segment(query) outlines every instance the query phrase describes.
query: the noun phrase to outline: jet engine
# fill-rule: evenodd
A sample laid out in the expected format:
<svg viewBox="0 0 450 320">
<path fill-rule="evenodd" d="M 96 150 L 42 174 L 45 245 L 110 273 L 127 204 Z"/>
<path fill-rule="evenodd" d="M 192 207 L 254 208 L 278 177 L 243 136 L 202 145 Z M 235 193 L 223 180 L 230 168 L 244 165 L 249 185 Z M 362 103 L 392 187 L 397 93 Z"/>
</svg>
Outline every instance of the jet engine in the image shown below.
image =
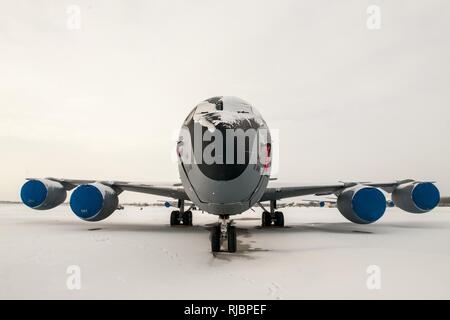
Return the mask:
<svg viewBox="0 0 450 320">
<path fill-rule="evenodd" d="M 67 196 L 67 192 L 63 185 L 59 182 L 47 179 L 34 179 L 28 181 L 22 186 L 21 191 L 21 198 L 23 203 L 27 206 L 34 209 L 39 210 L 46 210 L 51 209 L 56 207 L 64 202 Z"/>
<path fill-rule="evenodd" d="M 70 199 L 70 206 L 73 212 L 81 219 L 87 221 L 99 221 L 108 217 L 117 209 L 119 201 L 118 198 L 118 193 L 112 188 L 100 183 L 95 183 L 91 184 L 79 185 L 73 192 Z"/>
<path fill-rule="evenodd" d="M 361 224 L 368 224 L 376 221 L 382 217 L 386 208 L 386 200 L 384 194 L 379 189 L 372 187 L 359 185 L 359 186 L 352 187 L 344 190 L 337 198 L 337 205 L 338 209 L 345 218 L 354 223 Z"/>
<path fill-rule="evenodd" d="M 440 194 L 438 189 L 433 183 L 429 182 L 415 182 L 411 183 L 405 184 L 399 186 L 395 188 L 392 194 L 392 199 L 395 205 L 405 211 L 412 213 L 423 213 L 427 212 L 431 210 L 437 206 L 440 200 Z"/>
</svg>

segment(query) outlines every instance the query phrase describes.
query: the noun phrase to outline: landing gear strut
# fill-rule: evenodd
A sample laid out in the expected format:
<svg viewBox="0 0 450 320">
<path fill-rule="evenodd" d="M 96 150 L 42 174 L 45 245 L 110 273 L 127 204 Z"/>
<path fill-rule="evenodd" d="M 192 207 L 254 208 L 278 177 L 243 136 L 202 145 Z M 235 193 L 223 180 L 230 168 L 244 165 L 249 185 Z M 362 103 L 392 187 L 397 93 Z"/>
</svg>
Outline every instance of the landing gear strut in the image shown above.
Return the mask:
<svg viewBox="0 0 450 320">
<path fill-rule="evenodd" d="M 235 226 L 231 226 L 229 220 L 229 215 L 222 215 L 219 217 L 219 221 L 218 225 L 213 228 L 211 235 L 211 248 L 212 252 L 217 252 L 221 251 L 221 247 L 222 241 L 227 243 L 227 252 L 236 252 L 237 246 L 237 241 L 236 230 Z"/>
<path fill-rule="evenodd" d="M 184 200 L 178 200 L 178 206 L 179 210 L 173 211 L 171 212 L 170 221 L 170 225 L 173 226 L 182 224 L 186 226 L 192 226 L 192 211 L 188 210 L 189 211 L 184 211 Z"/>
<path fill-rule="evenodd" d="M 279 227 L 284 227 L 284 214 L 280 211 L 275 211 L 277 207 L 276 206 L 276 200 L 271 200 L 270 203 L 270 212 L 265 210 L 262 214 L 262 227 L 267 227 L 272 225 Z"/>
</svg>

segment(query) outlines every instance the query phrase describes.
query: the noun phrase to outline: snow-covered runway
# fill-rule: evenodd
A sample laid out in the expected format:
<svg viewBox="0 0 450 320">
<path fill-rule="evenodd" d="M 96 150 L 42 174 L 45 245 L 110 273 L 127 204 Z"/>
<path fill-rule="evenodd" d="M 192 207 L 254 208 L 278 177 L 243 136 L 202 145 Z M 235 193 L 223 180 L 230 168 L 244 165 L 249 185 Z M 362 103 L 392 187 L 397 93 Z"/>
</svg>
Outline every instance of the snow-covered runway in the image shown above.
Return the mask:
<svg viewBox="0 0 450 320">
<path fill-rule="evenodd" d="M 194 212 L 194 227 L 169 227 L 170 209 L 149 207 L 141 210 L 132 206 L 116 212 L 107 220 L 96 223 L 83 222 L 73 215 L 67 205 L 45 212 L 34 211 L 21 205 L 0 205 L 0 298 L 51 298 L 74 299 L 83 298 L 194 299 L 267 299 L 354 298 L 358 299 L 407 298 L 450 298 L 450 208 L 437 208 L 433 212 L 422 215 L 409 214 L 394 208 L 388 209 L 383 218 L 373 225 L 361 226 L 346 221 L 335 208 L 288 208 L 284 209 L 286 228 L 260 228 L 260 213 L 248 212 L 233 219 L 238 229 L 238 252 L 234 254 L 222 253 L 214 255 L 210 252 L 209 227 L 218 220 L 215 216 Z M 367 287 L 368 267 L 374 265 L 379 267 L 381 288 L 371 290 Z M 69 266 L 80 267 L 80 290 L 69 290 L 67 284 Z"/>
</svg>

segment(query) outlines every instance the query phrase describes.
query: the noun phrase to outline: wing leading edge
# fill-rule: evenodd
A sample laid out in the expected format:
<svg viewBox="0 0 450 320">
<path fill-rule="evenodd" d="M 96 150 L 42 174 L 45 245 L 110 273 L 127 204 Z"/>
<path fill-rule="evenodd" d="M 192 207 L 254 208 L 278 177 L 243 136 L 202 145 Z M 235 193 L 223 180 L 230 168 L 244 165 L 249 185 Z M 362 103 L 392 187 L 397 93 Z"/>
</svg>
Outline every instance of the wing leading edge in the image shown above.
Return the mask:
<svg viewBox="0 0 450 320">
<path fill-rule="evenodd" d="M 368 186 L 382 189 L 386 192 L 390 193 L 397 187 L 403 184 L 415 182 L 419 182 L 412 179 L 408 179 L 404 180 L 378 183 L 364 182 L 341 182 L 337 184 L 323 185 L 301 185 L 297 186 L 275 187 L 268 187 L 260 201 L 272 201 L 292 197 L 311 195 L 324 196 L 322 195 L 338 194 L 345 189 L 360 185 Z"/>
<path fill-rule="evenodd" d="M 61 183 L 68 191 L 72 189 L 79 185 L 91 184 L 96 182 L 110 187 L 114 189 L 119 193 L 123 191 L 128 191 L 149 194 L 184 200 L 189 200 L 189 199 L 183 188 L 180 183 L 166 184 L 163 183 L 159 184 L 151 184 L 135 182 L 113 181 L 86 180 L 70 179 L 47 178 L 45 179 L 49 180 L 54 181 Z M 27 180 L 34 180 L 34 178 L 27 178 Z"/>
<path fill-rule="evenodd" d="M 341 182 L 336 184 L 318 185 L 304 185 L 292 186 L 268 187 L 260 200 L 261 202 L 278 200 L 286 198 L 310 195 L 315 195 L 320 196 L 334 194 L 338 194 L 345 189 L 358 185 L 362 185 L 380 188 L 386 192 L 390 193 L 398 186 L 406 183 L 419 182 L 412 179 L 378 183 L 364 182 Z M 126 191 L 162 196 L 182 200 L 190 200 L 180 183 L 157 183 L 152 184 L 137 182 L 115 181 L 88 180 L 76 179 L 46 178 L 46 179 L 61 183 L 68 191 L 80 185 L 89 184 L 97 182 L 113 188 L 119 193 Z M 27 180 L 33 180 L 36 178 L 27 178 Z"/>
</svg>

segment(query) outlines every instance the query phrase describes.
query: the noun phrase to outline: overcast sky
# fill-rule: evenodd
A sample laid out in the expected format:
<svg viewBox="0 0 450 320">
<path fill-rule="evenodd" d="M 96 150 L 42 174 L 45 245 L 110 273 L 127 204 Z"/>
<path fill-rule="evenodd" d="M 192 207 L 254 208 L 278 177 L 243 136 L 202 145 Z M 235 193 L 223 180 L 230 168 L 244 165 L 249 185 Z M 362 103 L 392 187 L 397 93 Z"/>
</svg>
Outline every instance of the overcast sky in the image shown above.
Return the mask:
<svg viewBox="0 0 450 320">
<path fill-rule="evenodd" d="M 280 130 L 279 182 L 320 183 L 342 180 L 368 180 L 377 181 L 408 178 L 437 180 L 443 194 L 450 194 L 450 1 L 241 1 L 206 0 L 200 1 L 92 1 L 12 1 L 0 0 L 0 143 L 1 149 L 0 200 L 18 200 L 20 187 L 26 176 L 41 177 L 49 176 L 73 178 L 117 179 L 135 181 L 178 181 L 177 165 L 171 159 L 175 135 L 189 111 L 200 101 L 216 95 L 234 95 L 250 102 L 260 111 L 270 127 Z M 378 5 L 381 11 L 381 29 L 368 30 L 366 9 L 371 5 Z M 122 200 L 148 200 L 150 196 L 137 194 L 122 194 Z M 79 30 L 70 5 L 77 5 L 81 11 Z"/>
</svg>

